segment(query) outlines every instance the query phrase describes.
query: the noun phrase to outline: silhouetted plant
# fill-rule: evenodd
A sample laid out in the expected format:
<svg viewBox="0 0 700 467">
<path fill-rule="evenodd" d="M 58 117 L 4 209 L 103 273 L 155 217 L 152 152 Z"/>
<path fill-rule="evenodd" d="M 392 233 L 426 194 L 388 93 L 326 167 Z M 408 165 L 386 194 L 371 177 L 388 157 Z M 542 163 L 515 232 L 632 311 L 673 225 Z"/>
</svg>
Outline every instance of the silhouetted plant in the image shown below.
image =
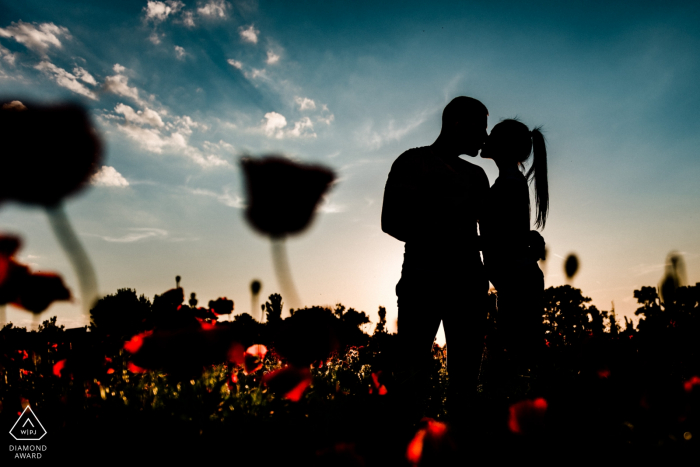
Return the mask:
<svg viewBox="0 0 700 467">
<path fill-rule="evenodd" d="M 258 159 L 246 157 L 240 160 L 245 177 L 247 207 L 245 212 L 246 218 L 252 227 L 260 233 L 269 236 L 272 241 L 272 251 L 275 270 L 282 291 L 294 307 L 298 306 L 299 300 L 291 275 L 284 242 L 286 236 L 299 233 L 307 228 L 320 201 L 335 179 L 335 174 L 330 170 L 321 166 L 300 164 L 279 156 L 269 156 Z"/>
</svg>

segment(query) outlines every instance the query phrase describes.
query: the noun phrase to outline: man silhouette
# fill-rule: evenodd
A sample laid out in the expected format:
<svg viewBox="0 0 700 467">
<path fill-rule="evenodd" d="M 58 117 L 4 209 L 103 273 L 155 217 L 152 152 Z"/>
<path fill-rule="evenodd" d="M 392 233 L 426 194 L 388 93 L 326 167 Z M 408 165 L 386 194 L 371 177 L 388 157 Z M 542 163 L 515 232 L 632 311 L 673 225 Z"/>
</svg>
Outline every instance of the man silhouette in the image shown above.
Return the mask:
<svg viewBox="0 0 700 467">
<path fill-rule="evenodd" d="M 488 280 L 481 260 L 477 226 L 489 189 L 488 179 L 483 169 L 458 157 L 464 154 L 475 157 L 487 138 L 487 108 L 476 99 L 461 96 L 452 100 L 443 111 L 441 133 L 432 145 L 408 150 L 399 156 L 393 164 L 385 188 L 382 212 L 382 231 L 406 243 L 401 278 L 396 287 L 398 302 L 398 335 L 400 350 L 399 378 L 407 392 L 420 392 L 429 381 L 429 366 L 434 339 L 442 320 L 448 348 L 448 371 L 450 384 L 448 401 L 453 408 L 463 408 L 475 394 L 482 353 L 487 309 Z"/>
</svg>

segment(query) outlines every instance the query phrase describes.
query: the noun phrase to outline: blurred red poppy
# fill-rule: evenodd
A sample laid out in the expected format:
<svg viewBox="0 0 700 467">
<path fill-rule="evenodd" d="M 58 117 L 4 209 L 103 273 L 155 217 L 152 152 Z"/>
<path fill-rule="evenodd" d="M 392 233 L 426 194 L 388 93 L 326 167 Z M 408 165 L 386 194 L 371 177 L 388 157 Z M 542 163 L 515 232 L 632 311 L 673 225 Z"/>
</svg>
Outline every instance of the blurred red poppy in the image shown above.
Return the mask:
<svg viewBox="0 0 700 467">
<path fill-rule="evenodd" d="M 379 371 L 375 373 L 373 372 L 371 376 L 374 387 L 377 391 L 379 395 L 384 395 L 388 393 L 387 389 L 384 385 L 380 383 L 381 371 Z"/>
<path fill-rule="evenodd" d="M 254 228 L 261 233 L 277 238 L 303 231 L 309 224 L 316 208 L 322 197 L 335 179 L 335 174 L 329 169 L 321 166 L 296 163 L 280 156 L 268 156 L 257 159 L 243 158 L 241 162 L 245 176 L 247 199 L 246 218 Z"/>
<path fill-rule="evenodd" d="M 34 313 L 42 313 L 53 301 L 62 300 L 69 300 L 71 296 L 70 292 L 65 286 L 61 277 L 52 273 L 32 273 L 28 266 L 18 263 L 13 257 L 20 245 L 19 238 L 11 236 L 0 236 L 0 304 L 11 303 Z"/>
<path fill-rule="evenodd" d="M 292 366 L 288 366 L 268 373 L 263 376 L 263 382 L 275 393 L 283 394 L 283 397 L 294 402 L 298 402 L 312 382 L 311 373 L 309 368 L 297 368 Z"/>
<path fill-rule="evenodd" d="M 255 344 L 257 345 L 250 346 L 246 351 L 244 355 L 244 368 L 246 374 L 254 373 L 262 368 L 264 359 L 267 352 L 266 346 L 259 344 Z"/>
<path fill-rule="evenodd" d="M 542 398 L 538 398 L 533 400 L 524 400 L 510 406 L 508 426 L 511 432 L 518 434 L 527 434 L 539 431 L 542 427 L 544 422 L 544 417 L 548 406 L 546 400 Z"/>
<path fill-rule="evenodd" d="M 53 302 L 59 300 L 69 300 L 72 296 L 59 275 L 51 273 L 30 273 L 24 277 L 19 283 L 17 289 L 17 296 L 12 303 L 34 313 L 41 313 Z"/>
<path fill-rule="evenodd" d="M 123 348 L 128 352 L 133 354 L 137 353 L 143 344 L 143 339 L 151 335 L 154 331 L 147 331 L 133 336 L 129 341 L 125 342 Z"/>
<path fill-rule="evenodd" d="M 449 434 L 447 425 L 429 418 L 424 418 L 422 421 L 423 427 L 419 430 L 410 442 L 407 448 L 406 455 L 408 462 L 415 466 L 420 465 L 443 465 L 453 452 L 455 448 L 454 442 Z"/>
<path fill-rule="evenodd" d="M 65 197 L 80 190 L 98 169 L 102 153 L 102 146 L 86 112 L 82 107 L 72 104 L 53 106 L 34 105 L 25 102 L 22 106 L 0 106 L 0 132 L 4 145 L 3 152 L 6 156 L 0 162 L 4 176 L 0 189 L 0 200 L 12 200 L 51 207 L 57 205 Z"/>
<path fill-rule="evenodd" d="M 65 368 L 66 360 L 64 359 L 55 363 L 53 367 L 53 374 L 58 377 L 62 377 L 62 370 Z"/>
<path fill-rule="evenodd" d="M 128 362 L 127 364 L 127 368 L 130 372 L 135 373 L 144 373 L 148 371 L 148 370 L 138 366 L 132 362 Z"/>
<path fill-rule="evenodd" d="M 696 387 L 700 387 L 700 377 L 696 376 L 694 376 L 688 380 L 684 382 L 684 390 L 688 393 L 692 392 Z"/>
</svg>

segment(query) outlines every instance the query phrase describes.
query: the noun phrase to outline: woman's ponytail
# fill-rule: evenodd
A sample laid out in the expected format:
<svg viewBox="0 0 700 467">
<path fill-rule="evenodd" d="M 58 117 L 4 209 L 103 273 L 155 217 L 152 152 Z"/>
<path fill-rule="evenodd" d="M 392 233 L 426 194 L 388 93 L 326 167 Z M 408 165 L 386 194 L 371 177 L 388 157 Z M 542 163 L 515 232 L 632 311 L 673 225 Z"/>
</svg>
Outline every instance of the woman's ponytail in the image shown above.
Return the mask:
<svg viewBox="0 0 700 467">
<path fill-rule="evenodd" d="M 534 188 L 535 194 L 537 215 L 535 225 L 536 228 L 544 228 L 549 208 L 549 200 L 547 174 L 547 159 L 546 144 L 544 136 L 541 131 L 541 127 L 537 127 L 531 131 L 533 147 L 533 162 L 527 174 L 527 179 L 534 178 Z"/>
</svg>

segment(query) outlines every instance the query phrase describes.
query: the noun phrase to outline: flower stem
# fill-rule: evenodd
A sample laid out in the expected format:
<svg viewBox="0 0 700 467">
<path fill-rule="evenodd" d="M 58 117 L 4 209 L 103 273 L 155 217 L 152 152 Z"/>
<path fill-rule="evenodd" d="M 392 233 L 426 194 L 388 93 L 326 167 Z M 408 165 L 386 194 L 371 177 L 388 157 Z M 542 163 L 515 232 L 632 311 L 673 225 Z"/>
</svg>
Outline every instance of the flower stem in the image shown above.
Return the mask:
<svg viewBox="0 0 700 467">
<path fill-rule="evenodd" d="M 282 291 L 283 297 L 287 299 L 290 308 L 296 308 L 300 305 L 300 300 L 297 293 L 292 278 L 286 248 L 285 238 L 273 238 L 271 241 L 273 262 L 278 282 Z"/>
<path fill-rule="evenodd" d="M 94 269 L 88 255 L 73 229 L 62 204 L 59 204 L 53 207 L 47 208 L 47 212 L 51 227 L 59 243 L 67 255 L 78 277 L 81 292 L 83 309 L 86 316 L 89 316 L 89 312 L 94 303 L 97 298 L 97 281 Z"/>
</svg>

